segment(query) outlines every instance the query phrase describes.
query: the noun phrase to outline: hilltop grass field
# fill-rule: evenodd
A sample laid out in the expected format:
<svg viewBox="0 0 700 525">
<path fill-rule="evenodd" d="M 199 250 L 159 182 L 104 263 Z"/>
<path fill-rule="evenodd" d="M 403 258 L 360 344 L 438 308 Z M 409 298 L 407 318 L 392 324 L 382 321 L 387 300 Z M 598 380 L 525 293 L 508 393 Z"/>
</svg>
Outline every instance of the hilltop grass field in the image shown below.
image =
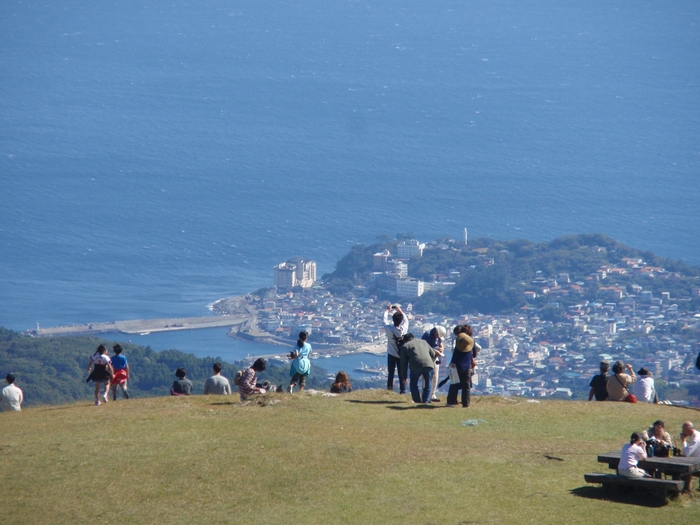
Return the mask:
<svg viewBox="0 0 700 525">
<path fill-rule="evenodd" d="M 291 395 L 277 394 L 241 405 L 237 395 L 174 397 L 121 400 L 97 407 L 87 403 L 31 408 L 19 413 L 0 413 L 0 503 L 3 524 L 162 524 L 173 523 L 212 524 L 514 524 L 697 523 L 700 519 L 700 496 L 695 479 L 693 493 L 669 500 L 649 494 L 611 490 L 584 483 L 585 472 L 608 472 L 607 466 L 596 463 L 597 454 L 622 447 L 632 431 L 644 429 L 656 419 L 664 420 L 670 433 L 677 434 L 684 420 L 700 421 L 698 411 L 642 404 L 553 401 L 533 402 L 522 398 L 475 397 L 469 409 L 411 404 L 409 397 L 374 389 L 333 397 L 307 393 Z M 467 420 L 484 420 L 474 426 L 462 425 Z"/>
</svg>

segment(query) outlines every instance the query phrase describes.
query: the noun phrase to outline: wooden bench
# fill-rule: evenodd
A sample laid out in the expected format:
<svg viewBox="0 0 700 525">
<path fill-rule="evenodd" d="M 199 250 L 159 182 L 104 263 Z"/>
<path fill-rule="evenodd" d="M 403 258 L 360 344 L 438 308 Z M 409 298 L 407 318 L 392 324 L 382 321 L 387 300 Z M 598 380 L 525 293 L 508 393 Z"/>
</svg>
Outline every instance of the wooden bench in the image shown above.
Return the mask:
<svg viewBox="0 0 700 525">
<path fill-rule="evenodd" d="M 590 473 L 584 475 L 585 481 L 591 483 L 602 484 L 604 487 L 614 485 L 638 487 L 660 490 L 665 497 L 667 491 L 680 492 L 683 490 L 684 484 L 683 480 L 649 478 L 629 478 L 613 474 Z"/>
</svg>

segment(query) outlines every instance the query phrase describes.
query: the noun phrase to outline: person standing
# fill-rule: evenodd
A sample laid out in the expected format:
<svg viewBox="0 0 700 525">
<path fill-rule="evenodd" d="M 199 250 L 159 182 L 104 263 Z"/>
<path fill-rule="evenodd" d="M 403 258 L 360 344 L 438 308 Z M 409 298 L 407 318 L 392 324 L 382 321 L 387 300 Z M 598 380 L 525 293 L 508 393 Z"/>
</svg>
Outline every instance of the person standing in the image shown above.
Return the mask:
<svg viewBox="0 0 700 525">
<path fill-rule="evenodd" d="M 399 384 L 400 394 L 406 394 L 406 378 L 401 376 L 400 367 L 400 357 L 398 345 L 399 341 L 404 335 L 408 333 L 408 320 L 399 305 L 395 305 L 389 304 L 384 312 L 383 319 L 387 340 L 387 366 L 388 370 L 387 389 L 393 391 L 394 375 L 396 368 L 399 376 Z"/>
<path fill-rule="evenodd" d="M 231 395 L 231 389 L 230 384 L 227 378 L 221 375 L 222 367 L 220 363 L 214 363 L 213 367 L 212 367 L 214 375 L 208 378 L 205 383 L 204 392 L 205 395 Z"/>
<path fill-rule="evenodd" d="M 130 368 L 126 357 L 122 355 L 123 349 L 120 344 L 116 344 L 113 346 L 114 356 L 111 360 L 114 374 L 110 381 L 113 394 L 113 400 L 117 401 L 117 393 L 118 387 L 121 387 L 125 399 L 130 399 L 127 391 L 128 385 L 127 385 L 130 374 Z"/>
<path fill-rule="evenodd" d="M 447 406 L 453 407 L 457 406 L 457 394 L 460 389 L 463 391 L 461 397 L 462 407 L 466 408 L 470 406 L 471 384 L 471 373 L 473 362 L 473 358 L 474 340 L 467 333 L 467 331 L 463 325 L 459 332 L 455 334 L 457 336 L 452 358 L 449 366 L 457 371 L 459 382 L 450 384 L 447 399 Z"/>
<path fill-rule="evenodd" d="M 600 364 L 600 374 L 593 377 L 589 386 L 591 387 L 588 400 L 591 401 L 595 395 L 595 401 L 604 401 L 608 399 L 607 384 L 607 374 L 609 370 L 609 361 L 603 360 Z"/>
<path fill-rule="evenodd" d="M 95 400 L 94 404 L 97 406 L 101 405 L 100 398 L 101 385 L 105 384 L 105 389 L 102 397 L 105 403 L 107 403 L 110 386 L 110 380 L 113 375 L 113 371 L 110 358 L 107 354 L 107 348 L 104 344 L 100 344 L 91 358 L 87 368 L 89 375 L 85 382 L 93 381 L 95 385 Z"/>
<path fill-rule="evenodd" d="M 309 358 L 312 348 L 310 344 L 306 342 L 309 334 L 305 331 L 300 332 L 296 347 L 287 357 L 292 360 L 290 370 L 291 380 L 288 389 L 289 393 L 291 394 L 295 385 L 299 382 L 299 390 L 303 391 L 305 386 L 306 380 L 310 373 L 311 364 Z"/>
<path fill-rule="evenodd" d="M 9 372 L 6 376 L 7 387 L 6 385 L 2 390 L 2 394 L 0 402 L 0 410 L 5 411 L 13 410 L 14 411 L 21 411 L 21 405 L 24 399 L 22 390 L 15 385 L 15 375 Z"/>
<path fill-rule="evenodd" d="M 403 343 L 400 347 L 401 361 L 400 365 L 402 374 L 405 378 L 407 367 L 410 372 L 410 389 L 412 400 L 416 403 L 429 403 L 434 373 L 434 361 L 437 354 L 435 350 L 423 339 L 414 339 L 413 334 L 407 333 L 403 339 Z M 418 381 L 422 378 L 423 382 L 422 396 L 419 392 L 418 387 Z"/>
<path fill-rule="evenodd" d="M 436 395 L 437 386 L 441 361 L 444 357 L 444 340 L 446 336 L 446 329 L 442 326 L 435 326 L 430 330 L 425 332 L 422 337 L 435 352 L 436 356 L 434 363 L 434 372 L 432 386 L 430 396 L 431 401 L 435 402 L 439 401 Z"/>
</svg>

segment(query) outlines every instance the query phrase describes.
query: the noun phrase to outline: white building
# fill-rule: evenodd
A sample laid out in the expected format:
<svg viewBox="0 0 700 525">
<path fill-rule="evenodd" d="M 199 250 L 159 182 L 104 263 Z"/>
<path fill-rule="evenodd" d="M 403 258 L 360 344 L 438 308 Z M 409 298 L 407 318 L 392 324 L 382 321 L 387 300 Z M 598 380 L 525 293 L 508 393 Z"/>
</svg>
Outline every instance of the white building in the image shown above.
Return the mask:
<svg viewBox="0 0 700 525">
<path fill-rule="evenodd" d="M 425 248 L 425 244 L 420 244 L 416 239 L 412 239 L 407 241 L 402 241 L 397 247 L 397 257 L 401 259 L 408 259 L 414 256 L 422 256 L 423 251 Z"/>
<path fill-rule="evenodd" d="M 423 284 L 424 292 L 433 291 L 448 291 L 456 285 L 456 282 L 440 282 L 436 281 L 434 282 L 424 282 Z"/>
<path fill-rule="evenodd" d="M 396 283 L 396 292 L 399 297 L 417 297 L 421 296 L 424 292 L 424 282 L 414 279 L 399 279 Z"/>
<path fill-rule="evenodd" d="M 316 263 L 313 261 L 305 260 L 299 257 L 295 257 L 274 267 L 274 283 L 279 293 L 289 291 L 296 286 L 304 288 L 310 288 L 316 283 Z"/>
</svg>

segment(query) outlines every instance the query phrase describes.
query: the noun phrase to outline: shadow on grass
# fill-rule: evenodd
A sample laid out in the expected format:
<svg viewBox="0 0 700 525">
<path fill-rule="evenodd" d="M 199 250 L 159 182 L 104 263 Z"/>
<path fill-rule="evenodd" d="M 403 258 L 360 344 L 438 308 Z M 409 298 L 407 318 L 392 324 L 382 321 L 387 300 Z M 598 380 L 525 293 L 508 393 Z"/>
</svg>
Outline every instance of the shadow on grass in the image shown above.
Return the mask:
<svg viewBox="0 0 700 525">
<path fill-rule="evenodd" d="M 399 401 L 375 400 L 347 400 L 345 401 L 349 403 L 368 404 L 383 405 L 381 404 L 388 405 L 394 405 L 401 402 Z"/>
<path fill-rule="evenodd" d="M 423 409 L 430 409 L 430 410 L 442 408 L 450 408 L 445 406 L 438 406 L 430 404 L 413 404 L 406 406 L 395 406 L 397 405 L 387 407 L 388 409 L 397 410 L 402 410 Z"/>
<path fill-rule="evenodd" d="M 668 503 L 667 498 L 662 495 L 661 492 L 647 489 L 642 489 L 631 487 L 611 487 L 607 488 L 590 486 L 583 486 L 571 490 L 571 494 L 583 498 L 607 501 L 653 508 L 663 507 Z"/>
<path fill-rule="evenodd" d="M 226 402 L 219 402 L 211 403 L 209 404 L 215 406 L 228 405 L 236 405 L 241 404 L 238 402 L 228 401 Z"/>
</svg>

